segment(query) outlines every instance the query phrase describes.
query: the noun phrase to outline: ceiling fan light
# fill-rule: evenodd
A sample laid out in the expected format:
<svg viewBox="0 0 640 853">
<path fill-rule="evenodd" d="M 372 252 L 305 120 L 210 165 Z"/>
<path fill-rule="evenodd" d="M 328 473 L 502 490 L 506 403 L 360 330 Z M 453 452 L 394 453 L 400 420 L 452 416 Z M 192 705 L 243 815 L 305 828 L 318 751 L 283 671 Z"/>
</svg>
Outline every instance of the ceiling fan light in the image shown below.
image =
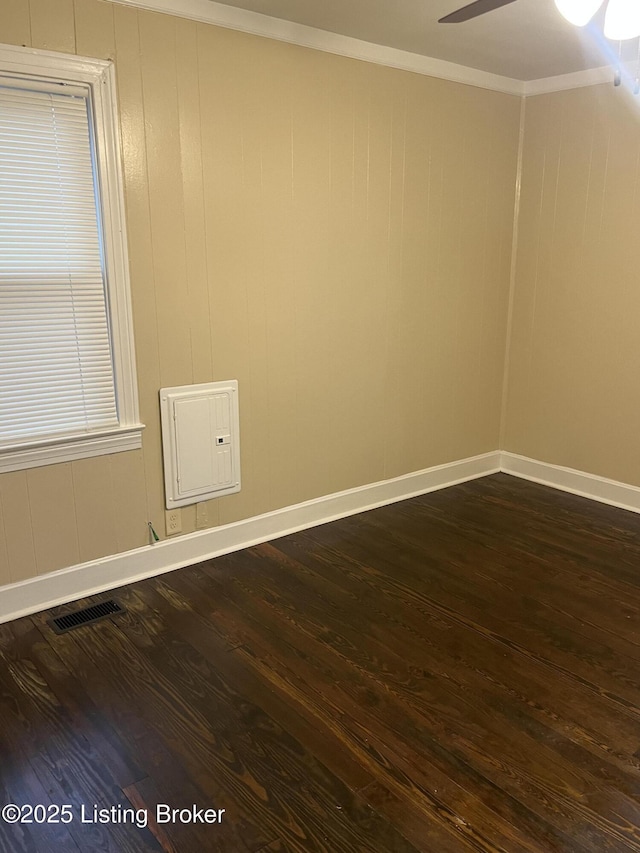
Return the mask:
<svg viewBox="0 0 640 853">
<path fill-rule="evenodd" d="M 604 0 L 555 0 L 555 4 L 563 16 L 571 23 L 577 26 L 583 26 L 587 24 L 602 4 Z"/>
<path fill-rule="evenodd" d="M 619 41 L 638 37 L 640 33 L 640 0 L 609 0 L 605 17 L 604 34 L 609 39 Z"/>
</svg>

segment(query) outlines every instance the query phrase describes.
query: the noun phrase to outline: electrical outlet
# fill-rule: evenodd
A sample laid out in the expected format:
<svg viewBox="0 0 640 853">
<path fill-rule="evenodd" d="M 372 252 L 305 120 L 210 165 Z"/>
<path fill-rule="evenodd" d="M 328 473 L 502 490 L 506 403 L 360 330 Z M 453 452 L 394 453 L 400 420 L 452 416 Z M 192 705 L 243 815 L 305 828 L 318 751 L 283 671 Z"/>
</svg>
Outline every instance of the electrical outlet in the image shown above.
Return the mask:
<svg viewBox="0 0 640 853">
<path fill-rule="evenodd" d="M 165 524 L 167 536 L 178 534 L 182 532 L 182 526 L 181 513 L 180 509 L 174 509 L 170 510 L 167 510 L 165 514 Z"/>
<path fill-rule="evenodd" d="M 196 529 L 205 529 L 210 526 L 209 519 L 208 506 L 207 502 L 201 502 L 196 505 Z"/>
</svg>

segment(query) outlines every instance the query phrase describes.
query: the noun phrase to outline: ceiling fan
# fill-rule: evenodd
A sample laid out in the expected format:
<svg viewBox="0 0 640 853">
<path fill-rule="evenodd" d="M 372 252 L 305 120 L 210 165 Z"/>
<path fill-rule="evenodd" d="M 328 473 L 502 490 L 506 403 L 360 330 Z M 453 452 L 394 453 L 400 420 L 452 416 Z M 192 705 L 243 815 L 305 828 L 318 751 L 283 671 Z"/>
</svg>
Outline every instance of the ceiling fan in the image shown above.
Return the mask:
<svg viewBox="0 0 640 853">
<path fill-rule="evenodd" d="M 460 23 L 466 21 L 516 1 L 514 0 L 475 0 L 475 1 L 440 19 L 438 23 Z"/>
<path fill-rule="evenodd" d="M 636 0 L 607 0 L 604 27 L 604 35 L 611 40 L 620 41 L 640 36 L 640 3 Z M 585 26 L 603 4 L 605 0 L 555 0 L 555 5 L 563 16 L 571 23 L 577 26 Z M 515 2 L 515 0 L 476 0 L 469 4 L 441 18 L 438 23 L 461 23 L 477 17 Z"/>
</svg>

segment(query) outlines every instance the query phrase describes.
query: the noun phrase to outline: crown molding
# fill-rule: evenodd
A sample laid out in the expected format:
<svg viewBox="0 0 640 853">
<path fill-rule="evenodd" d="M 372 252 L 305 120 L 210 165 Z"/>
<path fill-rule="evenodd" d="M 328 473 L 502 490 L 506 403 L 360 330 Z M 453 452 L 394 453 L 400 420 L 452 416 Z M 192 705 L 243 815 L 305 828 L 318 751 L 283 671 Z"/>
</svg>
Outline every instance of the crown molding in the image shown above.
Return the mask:
<svg viewBox="0 0 640 853">
<path fill-rule="evenodd" d="M 543 94 L 597 85 L 604 83 L 613 84 L 614 68 L 609 65 L 556 76 L 527 81 L 523 82 L 523 96 L 528 97 Z"/>
<path fill-rule="evenodd" d="M 365 41 L 209 0 L 107 0 L 113 3 L 138 9 L 167 14 L 342 56 L 450 81 L 523 97 L 527 97 L 613 82 L 613 70 L 611 65 L 527 81 L 494 74 L 462 65 Z"/>
<path fill-rule="evenodd" d="M 293 44 L 389 67 L 491 90 L 520 96 L 524 95 L 524 83 L 519 80 L 494 74 L 454 63 L 372 43 L 246 10 L 207 0 L 110 0 L 117 4 L 144 10 L 168 14 Z"/>
</svg>

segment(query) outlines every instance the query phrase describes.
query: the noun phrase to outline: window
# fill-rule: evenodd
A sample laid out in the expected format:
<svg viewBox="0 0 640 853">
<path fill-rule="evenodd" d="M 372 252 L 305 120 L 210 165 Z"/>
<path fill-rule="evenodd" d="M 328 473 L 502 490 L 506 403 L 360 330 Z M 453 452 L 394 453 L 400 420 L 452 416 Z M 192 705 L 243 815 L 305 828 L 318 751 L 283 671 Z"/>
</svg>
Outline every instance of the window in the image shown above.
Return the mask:
<svg viewBox="0 0 640 853">
<path fill-rule="evenodd" d="M 4 46 L 0 50 L 0 472 L 140 447 L 142 426 L 138 416 L 122 192 L 117 141 L 113 68 L 110 63 Z"/>
</svg>

